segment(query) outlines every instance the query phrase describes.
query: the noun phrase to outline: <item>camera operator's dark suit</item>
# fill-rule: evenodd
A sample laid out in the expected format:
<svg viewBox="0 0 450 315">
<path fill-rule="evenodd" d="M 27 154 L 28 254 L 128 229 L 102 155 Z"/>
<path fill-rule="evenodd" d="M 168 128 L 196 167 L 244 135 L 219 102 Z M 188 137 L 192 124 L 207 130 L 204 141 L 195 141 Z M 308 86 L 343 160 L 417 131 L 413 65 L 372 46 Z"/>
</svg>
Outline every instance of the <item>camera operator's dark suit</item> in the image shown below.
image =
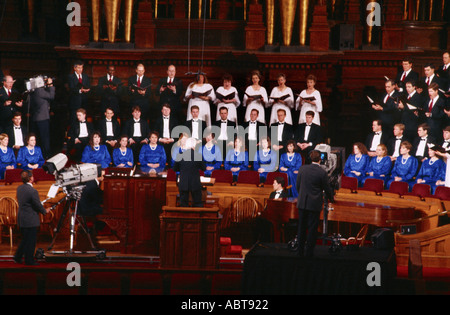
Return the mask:
<svg viewBox="0 0 450 315">
<path fill-rule="evenodd" d="M 102 213 L 103 209 L 102 210 L 103 198 L 103 192 L 100 188 L 100 183 L 95 180 L 84 183 L 85 187 L 86 186 L 83 190 L 81 197 L 78 204 L 78 214 L 82 216 L 94 216 Z"/>
<path fill-rule="evenodd" d="M 312 257 L 317 237 L 317 231 L 323 204 L 323 191 L 325 191 L 327 198 L 333 202 L 334 200 L 332 190 L 329 184 L 327 172 L 317 163 L 312 163 L 300 167 L 298 174 L 296 183 L 297 187 L 298 195 L 297 207 L 299 212 L 298 235 L 299 247 L 299 255 L 303 255 L 306 241 L 306 255 Z"/>
<path fill-rule="evenodd" d="M 189 156 L 188 151 L 184 152 L 186 159 L 182 158 L 180 161 L 176 161 L 173 168 L 175 172 L 179 172 L 179 181 L 178 186 L 180 194 L 180 207 L 189 207 L 189 193 L 191 193 L 193 201 L 192 206 L 195 207 L 203 207 L 202 196 L 202 187 L 200 179 L 200 170 L 205 171 L 206 167 L 205 163 L 202 158 L 197 156 L 197 161 L 194 159 L 195 155 L 194 149 L 190 149 L 191 151 Z"/>
<path fill-rule="evenodd" d="M 25 259 L 25 264 L 30 265 L 35 264 L 34 259 L 34 255 L 39 227 L 40 225 L 40 220 L 39 213 L 45 214 L 47 213 L 40 201 L 38 191 L 29 184 L 22 184 L 17 189 L 17 198 L 19 206 L 17 221 L 22 234 L 22 239 L 14 256 L 15 262 L 20 262 L 23 256 Z"/>
</svg>

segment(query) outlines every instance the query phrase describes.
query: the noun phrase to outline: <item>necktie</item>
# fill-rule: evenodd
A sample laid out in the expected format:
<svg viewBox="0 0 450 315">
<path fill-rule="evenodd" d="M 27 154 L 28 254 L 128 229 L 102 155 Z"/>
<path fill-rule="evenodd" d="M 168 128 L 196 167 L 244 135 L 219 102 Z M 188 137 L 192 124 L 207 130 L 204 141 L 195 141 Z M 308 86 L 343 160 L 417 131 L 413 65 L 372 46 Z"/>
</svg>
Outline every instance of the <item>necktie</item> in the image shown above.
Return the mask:
<svg viewBox="0 0 450 315">
<path fill-rule="evenodd" d="M 82 83 L 82 78 L 80 74 L 78 77 L 79 84 L 80 83 Z"/>
<path fill-rule="evenodd" d="M 426 141 L 428 139 L 424 138 L 421 138 L 421 141 Z"/>
<path fill-rule="evenodd" d="M 11 90 L 8 90 L 8 96 L 11 96 Z"/>
<path fill-rule="evenodd" d="M 408 97 L 408 100 L 412 99 L 411 98 L 410 94 Z"/>
<path fill-rule="evenodd" d="M 22 128 L 20 127 L 14 127 L 14 129 L 19 130 Z"/>
<path fill-rule="evenodd" d="M 376 132 L 375 135 L 380 135 L 380 132 Z"/>
<path fill-rule="evenodd" d="M 432 110 L 433 104 L 433 100 L 430 101 L 430 102 L 428 111 L 431 112 Z"/>
<path fill-rule="evenodd" d="M 284 125 L 284 122 L 279 122 L 279 125 Z"/>
<path fill-rule="evenodd" d="M 426 81 L 426 84 L 429 85 L 430 81 L 429 76 Z"/>
<path fill-rule="evenodd" d="M 404 72 L 404 73 L 401 80 L 403 82 L 405 80 L 406 76 L 406 72 Z"/>
<path fill-rule="evenodd" d="M 112 82 L 112 76 L 109 77 L 109 82 Z"/>
<path fill-rule="evenodd" d="M 172 78 L 170 78 L 169 83 L 170 84 L 172 84 Z"/>
<path fill-rule="evenodd" d="M 402 138 L 403 137 L 396 137 L 396 140 L 400 140 L 401 142 Z"/>
<path fill-rule="evenodd" d="M 167 116 L 163 116 L 164 119 L 169 119 L 169 117 Z"/>
<path fill-rule="evenodd" d="M 141 81 L 140 77 L 138 77 L 137 84 L 138 87 L 142 86 L 141 85 Z"/>
<path fill-rule="evenodd" d="M 227 121 L 226 120 L 222 120 L 221 123 L 227 123 Z"/>
<path fill-rule="evenodd" d="M 256 124 L 256 122 L 250 122 L 250 124 Z"/>
</svg>

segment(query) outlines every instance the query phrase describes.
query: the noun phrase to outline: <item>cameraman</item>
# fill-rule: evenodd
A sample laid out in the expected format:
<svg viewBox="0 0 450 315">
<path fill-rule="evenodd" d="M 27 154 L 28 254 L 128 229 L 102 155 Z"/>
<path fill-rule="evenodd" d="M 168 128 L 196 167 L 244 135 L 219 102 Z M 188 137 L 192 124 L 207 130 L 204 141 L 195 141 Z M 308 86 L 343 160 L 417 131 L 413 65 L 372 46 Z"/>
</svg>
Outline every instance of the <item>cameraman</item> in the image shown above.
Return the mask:
<svg viewBox="0 0 450 315">
<path fill-rule="evenodd" d="M 46 214 L 50 212 L 50 208 L 44 208 L 40 201 L 38 191 L 33 186 L 34 179 L 31 171 L 27 170 L 21 171 L 21 177 L 23 184 L 17 188 L 17 198 L 19 206 L 18 217 L 18 224 L 22 235 L 22 239 L 13 258 L 16 263 L 21 263 L 22 257 L 24 257 L 26 265 L 39 265 L 34 260 L 34 256 L 40 222 L 39 213 Z"/>
<path fill-rule="evenodd" d="M 50 102 L 55 99 L 55 88 L 53 85 L 52 79 L 48 77 L 46 87 L 38 88 L 33 91 L 30 95 L 30 99 L 31 121 L 32 123 L 31 128 L 38 136 L 44 159 L 48 159 L 50 152 Z"/>
</svg>

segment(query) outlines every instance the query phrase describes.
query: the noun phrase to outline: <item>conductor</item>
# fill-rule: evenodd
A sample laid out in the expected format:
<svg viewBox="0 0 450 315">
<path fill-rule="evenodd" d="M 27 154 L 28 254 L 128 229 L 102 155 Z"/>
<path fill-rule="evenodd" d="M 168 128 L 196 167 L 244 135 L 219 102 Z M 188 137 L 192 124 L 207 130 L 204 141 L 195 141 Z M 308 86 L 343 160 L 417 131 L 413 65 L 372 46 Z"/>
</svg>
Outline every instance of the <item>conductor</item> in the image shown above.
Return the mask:
<svg viewBox="0 0 450 315">
<path fill-rule="evenodd" d="M 186 141 L 187 150 L 181 154 L 177 156 L 177 159 L 174 164 L 174 171 L 179 173 L 179 182 L 178 186 L 180 195 L 180 207 L 189 207 L 189 196 L 191 193 L 192 199 L 192 207 L 203 207 L 202 196 L 202 188 L 199 170 L 206 171 L 206 166 L 202 158 L 201 154 L 198 154 L 195 149 L 196 145 L 196 139 L 191 138 Z"/>
<path fill-rule="evenodd" d="M 44 208 L 40 201 L 38 191 L 33 186 L 34 179 L 31 171 L 27 170 L 21 171 L 21 177 L 23 184 L 17 188 L 17 198 L 19 206 L 18 217 L 18 223 L 22 236 L 21 241 L 13 258 L 16 263 L 21 263 L 22 257 L 24 257 L 25 263 L 27 265 L 38 265 L 38 263 L 34 261 L 34 256 L 38 232 L 40 224 L 40 220 L 39 213 L 46 214 L 50 211 L 50 208 Z"/>
<path fill-rule="evenodd" d="M 327 172 L 320 166 L 321 156 L 319 151 L 313 149 L 310 153 L 311 164 L 307 164 L 300 167 L 297 178 L 296 186 L 298 193 L 297 207 L 299 212 L 298 233 L 298 237 L 299 247 L 298 252 L 299 256 L 303 256 L 312 257 L 317 239 L 317 231 L 323 204 L 323 193 L 325 190 L 326 198 L 334 203 L 334 198 L 332 190 L 329 184 Z"/>
</svg>

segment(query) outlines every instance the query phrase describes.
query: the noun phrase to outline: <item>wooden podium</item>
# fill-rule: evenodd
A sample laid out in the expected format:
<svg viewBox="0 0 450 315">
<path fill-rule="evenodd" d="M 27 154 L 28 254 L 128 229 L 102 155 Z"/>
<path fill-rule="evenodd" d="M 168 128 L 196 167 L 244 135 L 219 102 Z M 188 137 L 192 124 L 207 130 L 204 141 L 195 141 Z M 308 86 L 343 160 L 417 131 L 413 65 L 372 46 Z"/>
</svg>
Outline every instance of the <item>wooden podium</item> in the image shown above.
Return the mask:
<svg viewBox="0 0 450 315">
<path fill-rule="evenodd" d="M 219 231 L 220 227 L 219 207 L 206 208 L 184 207 L 175 207 L 163 206 L 163 211 L 160 217 L 161 224 L 160 231 L 160 266 L 164 268 L 199 269 L 218 268 L 220 253 L 220 235 Z"/>
</svg>

